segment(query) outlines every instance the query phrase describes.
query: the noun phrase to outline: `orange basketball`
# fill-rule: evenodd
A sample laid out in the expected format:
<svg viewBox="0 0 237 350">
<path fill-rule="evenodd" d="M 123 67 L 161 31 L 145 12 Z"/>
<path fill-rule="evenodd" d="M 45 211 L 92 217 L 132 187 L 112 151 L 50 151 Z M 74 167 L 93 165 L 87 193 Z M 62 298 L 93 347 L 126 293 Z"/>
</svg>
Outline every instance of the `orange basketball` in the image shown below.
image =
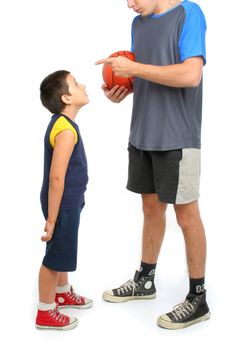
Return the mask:
<svg viewBox="0 0 237 350">
<path fill-rule="evenodd" d="M 109 90 L 111 90 L 115 85 L 124 86 L 131 92 L 132 90 L 133 92 L 133 77 L 126 78 L 124 77 L 120 77 L 116 75 L 115 74 L 112 69 L 111 66 L 107 65 L 104 64 L 102 72 L 103 79 Z M 135 62 L 135 58 L 133 53 L 129 51 L 118 51 L 109 56 L 110 57 L 124 56 L 125 57 Z"/>
</svg>

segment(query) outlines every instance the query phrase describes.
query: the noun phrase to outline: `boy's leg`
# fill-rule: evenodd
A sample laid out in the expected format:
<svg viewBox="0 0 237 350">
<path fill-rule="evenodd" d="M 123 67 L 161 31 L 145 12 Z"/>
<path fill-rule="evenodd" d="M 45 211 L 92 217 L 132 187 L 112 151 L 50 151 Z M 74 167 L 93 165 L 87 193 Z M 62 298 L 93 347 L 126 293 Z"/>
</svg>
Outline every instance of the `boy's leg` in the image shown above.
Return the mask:
<svg viewBox="0 0 237 350">
<path fill-rule="evenodd" d="M 56 295 L 55 300 L 60 308 L 64 307 L 70 307 L 82 309 L 86 309 L 91 307 L 93 306 L 93 302 L 92 300 L 77 294 L 74 290 L 72 286 L 68 283 L 68 273 L 66 272 L 60 272 L 58 279 L 56 290 Z"/>
<path fill-rule="evenodd" d="M 39 276 L 39 298 L 40 302 L 48 304 L 52 304 L 55 300 L 56 289 L 59 273 L 59 272 L 50 269 L 42 265 L 40 269 Z"/>
<path fill-rule="evenodd" d="M 67 316 L 60 313 L 57 308 L 57 304 L 55 302 L 56 288 L 59 275 L 59 272 L 53 270 L 46 267 L 47 266 L 42 265 L 40 269 L 39 276 L 39 296 L 38 311 L 36 319 L 36 327 L 40 329 L 46 329 L 67 330 L 75 328 L 79 321 L 75 318 L 71 318 Z"/>
<path fill-rule="evenodd" d="M 60 272 L 57 284 L 57 286 L 63 286 L 67 284 L 68 284 L 68 273 L 66 272 Z"/>
</svg>

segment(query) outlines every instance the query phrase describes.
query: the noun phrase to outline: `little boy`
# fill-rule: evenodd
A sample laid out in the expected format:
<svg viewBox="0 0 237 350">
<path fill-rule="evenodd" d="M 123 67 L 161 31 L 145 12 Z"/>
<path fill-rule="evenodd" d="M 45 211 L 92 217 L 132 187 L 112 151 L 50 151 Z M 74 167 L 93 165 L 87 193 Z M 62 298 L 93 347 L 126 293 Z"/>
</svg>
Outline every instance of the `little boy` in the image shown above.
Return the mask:
<svg viewBox="0 0 237 350">
<path fill-rule="evenodd" d="M 42 209 L 46 222 L 44 230 L 46 234 L 41 239 L 47 243 L 46 251 L 39 274 L 39 294 L 38 313 L 36 319 L 36 327 L 42 329 L 68 330 L 77 327 L 78 320 L 60 313 L 57 307 L 73 307 L 84 309 L 92 306 L 93 301 L 75 293 L 72 287 L 68 282 L 68 271 L 76 271 L 77 259 L 77 239 L 81 211 L 85 203 L 84 196 L 88 180 L 86 155 L 78 126 L 74 121 L 79 109 L 89 102 L 84 85 L 77 83 L 76 79 L 67 71 L 62 70 L 54 72 L 45 78 L 40 86 L 41 98 L 42 103 L 53 115 L 46 131 L 44 142 L 44 175 L 40 198 Z"/>
</svg>

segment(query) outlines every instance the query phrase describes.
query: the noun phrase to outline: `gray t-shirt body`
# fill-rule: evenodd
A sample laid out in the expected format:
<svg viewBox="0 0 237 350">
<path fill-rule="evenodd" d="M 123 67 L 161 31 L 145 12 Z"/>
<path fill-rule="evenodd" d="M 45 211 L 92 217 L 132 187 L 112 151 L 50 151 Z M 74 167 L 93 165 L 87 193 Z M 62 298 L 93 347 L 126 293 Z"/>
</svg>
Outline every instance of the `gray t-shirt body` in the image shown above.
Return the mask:
<svg viewBox="0 0 237 350">
<path fill-rule="evenodd" d="M 143 150 L 156 150 L 160 151 L 184 148 L 200 148 L 201 142 L 202 96 L 202 80 L 198 87 L 192 88 L 175 88 L 162 85 L 155 83 L 136 77 L 134 81 L 134 86 L 133 107 L 129 141 L 133 145 L 137 148 Z M 181 63 L 186 59 L 191 57 L 200 56 L 206 61 L 205 52 L 205 37 L 206 25 L 204 16 L 200 8 L 197 4 L 187 1 L 183 1 L 180 5 L 161 15 L 153 15 L 144 17 L 138 16 L 134 19 L 132 27 L 132 48 L 137 62 L 153 65 L 163 66 Z"/>
</svg>

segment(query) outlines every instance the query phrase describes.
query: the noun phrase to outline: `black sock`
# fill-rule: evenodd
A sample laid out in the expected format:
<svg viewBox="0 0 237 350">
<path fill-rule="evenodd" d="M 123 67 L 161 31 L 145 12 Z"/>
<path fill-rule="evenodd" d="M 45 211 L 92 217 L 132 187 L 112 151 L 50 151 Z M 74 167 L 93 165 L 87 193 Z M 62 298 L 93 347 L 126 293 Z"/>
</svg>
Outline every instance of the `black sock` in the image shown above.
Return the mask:
<svg viewBox="0 0 237 350">
<path fill-rule="evenodd" d="M 199 294 L 203 294 L 205 290 L 204 287 L 205 282 L 205 278 L 204 277 L 202 278 L 196 279 L 190 278 L 190 289 L 189 293 L 201 295 Z"/>
<path fill-rule="evenodd" d="M 151 276 L 155 274 L 156 265 L 158 264 L 154 263 L 156 264 L 149 264 L 141 261 L 141 265 L 139 271 L 139 276 L 142 277 L 140 276 L 144 276 L 146 277 Z"/>
</svg>

